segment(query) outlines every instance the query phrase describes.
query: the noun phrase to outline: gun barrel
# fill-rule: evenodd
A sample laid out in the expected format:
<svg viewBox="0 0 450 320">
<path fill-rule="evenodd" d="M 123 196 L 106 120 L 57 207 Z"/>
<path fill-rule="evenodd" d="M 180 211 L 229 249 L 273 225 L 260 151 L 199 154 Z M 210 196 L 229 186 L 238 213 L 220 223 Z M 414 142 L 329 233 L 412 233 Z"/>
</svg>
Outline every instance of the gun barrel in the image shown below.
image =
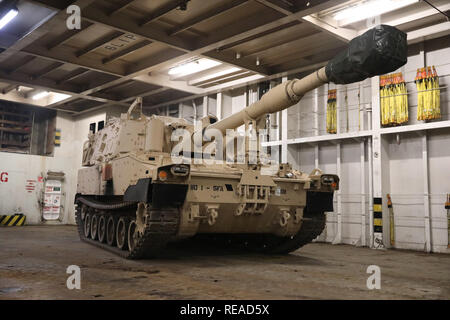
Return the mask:
<svg viewBox="0 0 450 320">
<path fill-rule="evenodd" d="M 331 81 L 337 84 L 346 84 L 361 81 L 367 78 L 393 71 L 404 65 L 407 61 L 407 47 L 406 34 L 394 27 L 385 25 L 379 25 L 350 41 L 348 47 L 334 58 L 324 67 L 301 79 L 294 79 L 283 83 L 270 90 L 258 101 L 239 112 L 208 126 L 207 129 L 216 129 L 225 134 L 227 129 L 235 129 L 250 120 L 256 120 L 265 114 L 281 111 L 293 105 L 297 104 L 306 93 L 326 83 Z"/>
<path fill-rule="evenodd" d="M 244 124 L 246 120 L 256 120 L 265 114 L 278 112 L 298 103 L 304 94 L 328 82 L 325 70 L 325 66 L 315 72 L 301 79 L 302 80 L 295 79 L 282 83 L 268 91 L 260 100 L 252 104 L 239 112 L 228 117 L 209 126 L 208 129 L 218 129 L 225 135 L 226 129 L 236 128 Z"/>
</svg>

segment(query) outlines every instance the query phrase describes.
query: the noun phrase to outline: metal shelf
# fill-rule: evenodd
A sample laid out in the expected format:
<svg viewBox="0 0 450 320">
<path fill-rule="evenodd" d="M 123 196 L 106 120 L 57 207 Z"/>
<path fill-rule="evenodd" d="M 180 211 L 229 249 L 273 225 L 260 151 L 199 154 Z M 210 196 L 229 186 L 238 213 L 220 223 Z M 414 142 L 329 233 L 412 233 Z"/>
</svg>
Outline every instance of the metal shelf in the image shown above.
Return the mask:
<svg viewBox="0 0 450 320">
<path fill-rule="evenodd" d="M 366 130 L 364 131 L 359 131 L 337 134 L 333 134 L 314 136 L 290 139 L 283 141 L 279 140 L 262 143 L 263 147 L 275 146 L 279 146 L 285 143 L 288 145 L 297 144 L 304 144 L 315 143 L 319 142 L 340 140 L 351 139 L 355 139 L 363 137 L 369 137 L 374 134 L 374 130 Z M 419 131 L 450 127 L 450 120 L 446 120 L 442 121 L 439 121 L 409 125 L 397 126 L 398 127 L 381 128 L 380 131 L 381 134 L 390 134 L 410 132 L 415 132 Z"/>
</svg>

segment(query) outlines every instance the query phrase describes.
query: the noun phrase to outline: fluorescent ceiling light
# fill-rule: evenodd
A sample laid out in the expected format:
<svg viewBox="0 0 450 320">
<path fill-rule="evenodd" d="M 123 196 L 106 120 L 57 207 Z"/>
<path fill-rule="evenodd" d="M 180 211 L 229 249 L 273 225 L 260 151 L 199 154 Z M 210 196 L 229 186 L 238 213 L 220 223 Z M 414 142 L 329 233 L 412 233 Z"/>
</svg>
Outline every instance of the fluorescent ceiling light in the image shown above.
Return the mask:
<svg viewBox="0 0 450 320">
<path fill-rule="evenodd" d="M 190 80 L 189 83 L 190 85 L 194 85 L 201 82 L 207 81 L 211 79 L 215 79 L 226 76 L 227 75 L 242 70 L 241 68 L 235 67 L 231 67 L 221 71 L 211 74 L 209 74 L 203 77 L 198 78 L 194 78 L 191 82 Z"/>
<path fill-rule="evenodd" d="M 169 69 L 168 74 L 170 75 L 174 75 L 183 76 L 195 73 L 212 68 L 221 64 L 221 63 L 210 59 L 202 58 L 195 61 L 189 62 L 185 64 L 180 65 L 173 68 Z"/>
<path fill-rule="evenodd" d="M 34 100 L 38 100 L 42 99 L 46 97 L 51 93 L 47 91 L 43 91 L 41 92 L 40 92 L 32 96 L 33 101 Z"/>
<path fill-rule="evenodd" d="M 52 97 L 51 101 L 52 99 L 51 103 L 54 103 L 59 102 L 63 100 L 67 99 L 71 97 L 71 95 L 59 93 L 53 93 Z"/>
<path fill-rule="evenodd" d="M 10 22 L 16 17 L 18 13 L 18 9 L 17 8 L 13 8 L 9 10 L 4 16 L 0 18 L 0 30 L 6 25 Z"/>
<path fill-rule="evenodd" d="M 335 14 L 334 14 L 333 18 L 339 22 L 341 26 L 360 21 L 392 11 L 396 10 L 414 3 L 418 2 L 420 0 L 369 0 L 371 1 L 366 1 L 339 11 Z"/>
</svg>

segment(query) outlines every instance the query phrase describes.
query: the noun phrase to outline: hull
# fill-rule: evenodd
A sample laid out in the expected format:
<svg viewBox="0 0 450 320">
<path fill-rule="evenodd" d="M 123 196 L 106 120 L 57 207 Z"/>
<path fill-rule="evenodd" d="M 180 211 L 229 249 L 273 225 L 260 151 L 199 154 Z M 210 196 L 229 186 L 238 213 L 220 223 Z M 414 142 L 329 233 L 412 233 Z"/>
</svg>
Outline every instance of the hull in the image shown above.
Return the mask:
<svg viewBox="0 0 450 320">
<path fill-rule="evenodd" d="M 77 223 L 81 239 L 130 259 L 159 256 L 167 243 L 195 236 L 210 240 L 225 239 L 228 244 L 259 252 L 282 253 L 290 252 L 310 242 L 322 232 L 325 226 L 325 211 L 332 210 L 333 190 L 322 186 L 318 190 L 316 182 L 321 180 L 322 175 L 312 176 L 304 175 L 293 178 L 284 178 L 262 174 L 258 171 L 235 168 L 231 170 L 223 165 L 216 165 L 214 169 L 194 166 L 190 168 L 188 175 L 161 182 L 155 176 L 155 167 L 153 163 L 134 156 L 125 156 L 110 163 L 110 169 L 100 166 L 93 166 L 80 170 L 78 179 L 77 210 Z M 140 228 L 139 236 L 133 241 L 135 226 Z M 168 168 L 173 165 L 163 161 L 159 168 Z M 112 225 L 112 231 L 107 229 L 108 220 Z M 108 232 L 112 235 L 109 243 L 106 238 Z"/>
</svg>

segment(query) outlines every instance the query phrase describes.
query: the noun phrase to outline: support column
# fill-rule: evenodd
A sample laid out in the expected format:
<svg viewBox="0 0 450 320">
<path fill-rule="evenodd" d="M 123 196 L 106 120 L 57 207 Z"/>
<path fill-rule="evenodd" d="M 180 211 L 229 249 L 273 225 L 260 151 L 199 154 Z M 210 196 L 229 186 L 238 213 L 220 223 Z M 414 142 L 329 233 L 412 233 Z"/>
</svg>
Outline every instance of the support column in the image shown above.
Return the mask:
<svg viewBox="0 0 450 320">
<path fill-rule="evenodd" d="M 332 243 L 333 244 L 340 244 L 342 241 L 342 193 L 340 188 L 335 194 L 336 194 L 337 202 L 337 231 L 334 239 Z M 341 144 L 339 141 L 336 146 L 337 156 L 337 174 L 340 178 L 341 176 Z"/>
<path fill-rule="evenodd" d="M 179 118 L 183 118 L 183 108 L 182 103 L 179 103 L 178 105 L 179 113 L 178 111 Z"/>
<path fill-rule="evenodd" d="M 360 177 L 361 199 L 361 246 L 366 246 L 366 208 L 365 204 L 366 200 L 365 193 L 365 142 L 363 139 L 360 143 Z"/>
<path fill-rule="evenodd" d="M 203 97 L 203 108 L 202 117 L 206 117 L 208 114 L 208 102 L 209 100 L 207 95 Z"/>
<path fill-rule="evenodd" d="M 368 185 L 369 189 L 368 202 L 369 226 L 369 248 L 373 248 L 374 239 L 373 220 L 373 166 L 372 137 L 369 137 L 368 144 L 368 156 L 369 168 L 368 170 L 369 174 Z"/>
<path fill-rule="evenodd" d="M 222 92 L 218 92 L 220 93 L 217 93 L 216 104 L 216 116 L 220 122 L 221 118 L 222 120 L 222 110 L 223 96 Z"/>
<path fill-rule="evenodd" d="M 282 140 L 281 149 L 281 162 L 283 163 L 287 163 L 287 152 L 288 144 L 287 146 L 288 132 L 288 120 L 287 122 L 288 114 L 287 109 L 285 109 L 281 111 L 281 142 Z M 287 77 L 283 77 L 281 82 L 285 82 L 289 79 Z"/>
<path fill-rule="evenodd" d="M 425 252 L 432 252 L 432 237 L 430 213 L 429 187 L 428 161 L 427 140 L 427 135 L 425 130 L 422 137 L 422 155 L 423 173 L 424 195 L 424 214 L 425 248 Z"/>
<path fill-rule="evenodd" d="M 373 217 L 370 217 L 374 224 L 370 226 L 373 228 L 373 240 L 372 247 L 380 249 L 385 247 L 386 239 L 389 239 L 388 230 L 389 232 L 389 221 L 383 215 L 383 211 L 387 212 L 386 202 L 383 203 L 382 199 L 384 194 L 389 193 L 389 166 L 387 150 L 388 146 L 386 141 L 382 142 L 381 129 L 380 101 L 379 90 L 379 76 L 371 78 L 372 102 L 372 129 L 373 133 L 372 148 L 373 148 L 371 157 L 373 157 Z M 386 228 L 382 227 L 386 224 Z"/>
<path fill-rule="evenodd" d="M 345 98 L 345 97 L 341 91 L 342 91 L 342 87 L 341 85 L 337 85 L 336 88 L 336 134 L 340 134 L 342 132 L 341 129 L 341 114 L 340 114 L 342 109 L 343 101 Z"/>
<path fill-rule="evenodd" d="M 313 101 L 314 121 L 314 134 L 315 136 L 319 136 L 319 90 L 317 87 L 313 92 Z M 315 168 L 319 168 L 319 145 L 317 142 L 314 147 L 314 158 Z"/>
</svg>

